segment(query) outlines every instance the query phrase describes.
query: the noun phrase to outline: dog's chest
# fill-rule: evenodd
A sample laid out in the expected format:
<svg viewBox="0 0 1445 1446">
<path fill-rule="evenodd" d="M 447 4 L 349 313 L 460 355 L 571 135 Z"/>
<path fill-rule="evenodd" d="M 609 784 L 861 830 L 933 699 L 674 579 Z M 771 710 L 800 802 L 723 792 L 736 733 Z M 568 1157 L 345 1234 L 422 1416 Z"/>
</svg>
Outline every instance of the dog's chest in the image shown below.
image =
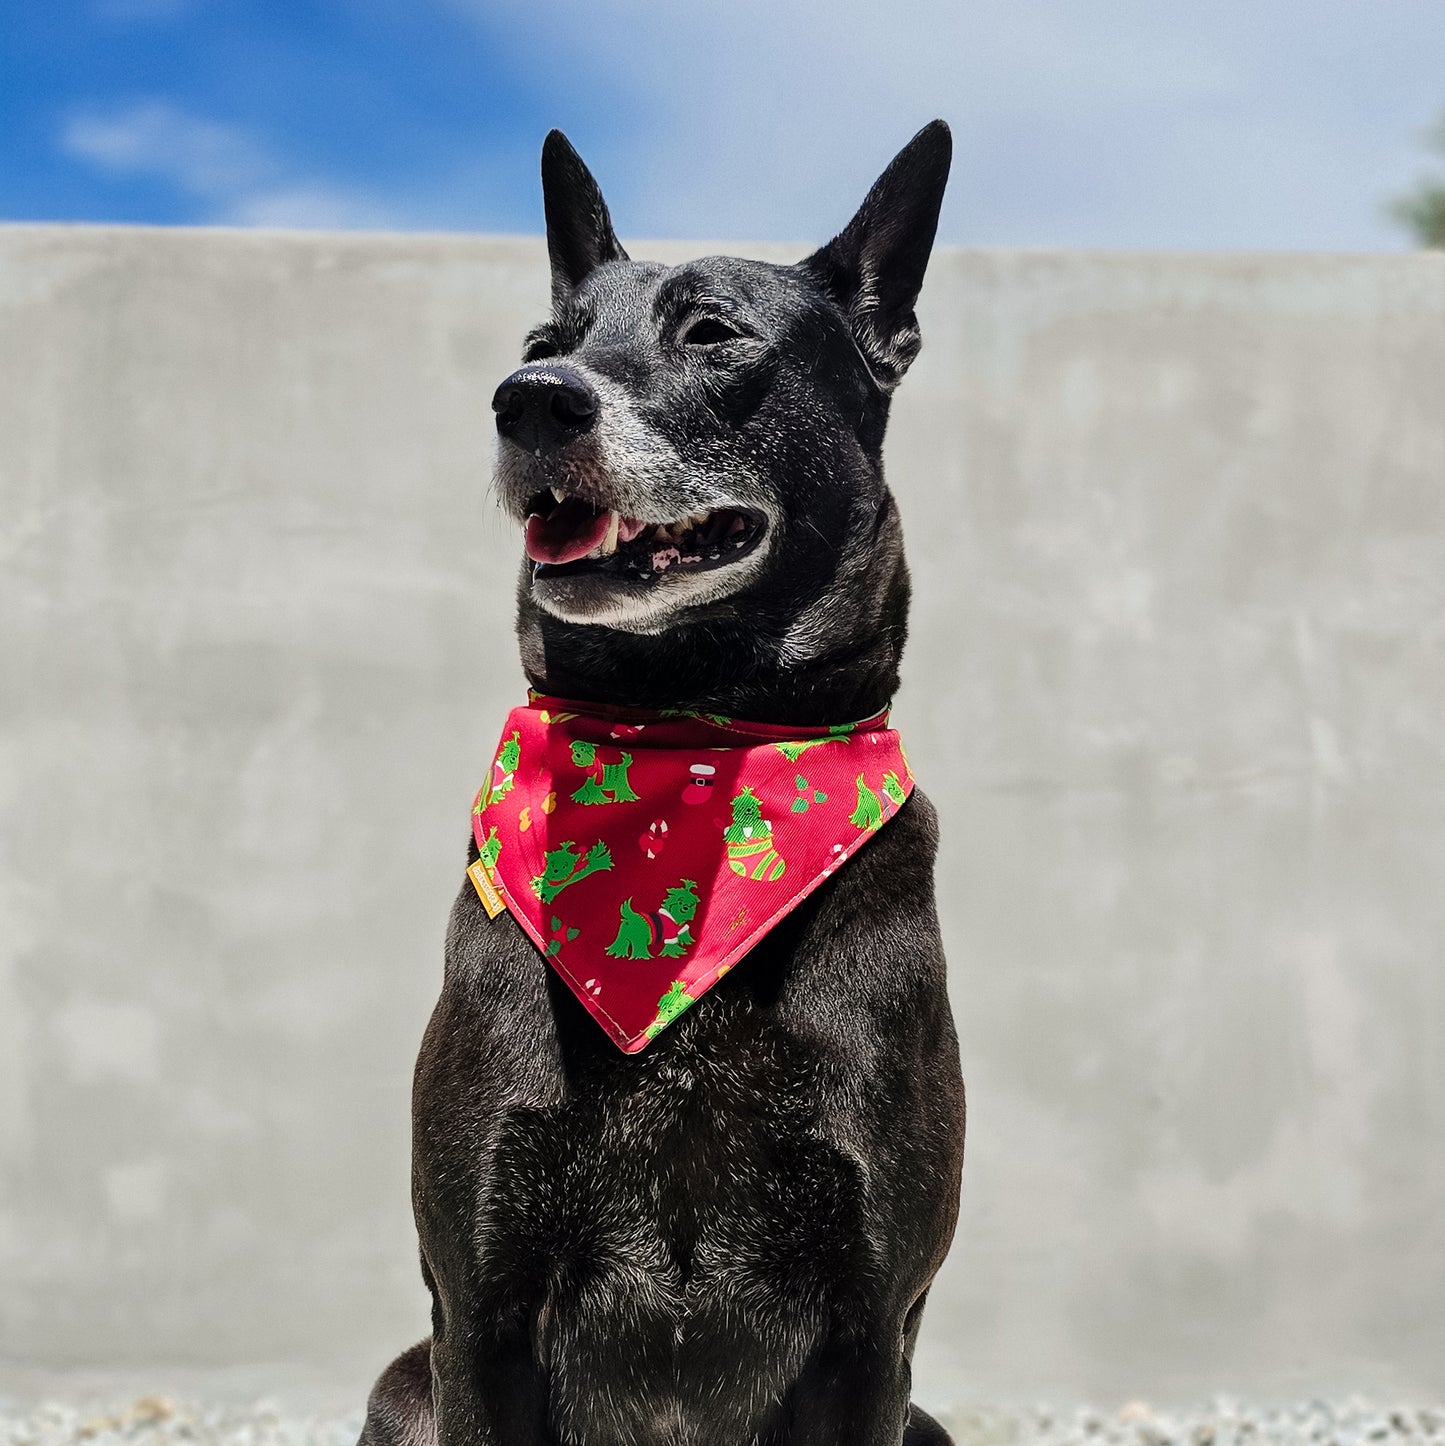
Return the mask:
<svg viewBox="0 0 1445 1446">
<path fill-rule="evenodd" d="M 502 1125 L 487 1193 L 484 1271 L 511 1282 L 521 1297 L 504 1303 L 531 1313 L 536 1351 L 552 1368 L 556 1421 L 563 1437 L 636 1439 L 656 1427 L 645 1415 L 664 1407 L 682 1421 L 699 1420 L 720 1408 L 703 1398 L 718 1377 L 709 1362 L 726 1362 L 730 1378 L 754 1383 L 729 1404 L 731 1439 L 745 1439 L 803 1361 L 842 1283 L 854 1277 L 863 1232 L 862 1185 L 855 1164 L 817 1132 L 808 1067 L 780 1041 L 753 1039 L 753 1048 L 722 1053 L 674 1047 L 650 1061 L 633 1058 L 600 1093 L 547 1109 L 513 1111 Z"/>
<path fill-rule="evenodd" d="M 575 1093 L 555 1106 L 514 1110 L 501 1122 L 487 1194 L 488 1237 L 543 1251 L 554 1261 L 570 1261 L 578 1274 L 645 1271 L 676 1297 L 695 1302 L 720 1285 L 714 1277 L 762 1262 L 783 1236 L 816 1252 L 838 1228 L 838 1207 L 856 1195 L 852 1161 L 819 1134 L 815 1080 L 809 1060 L 786 1039 L 762 1033 L 741 1044 L 717 1027 L 722 1001 L 707 1020 L 678 1026 L 678 1037 L 649 1056 L 616 1060 L 616 1067 L 583 1076 Z"/>
</svg>

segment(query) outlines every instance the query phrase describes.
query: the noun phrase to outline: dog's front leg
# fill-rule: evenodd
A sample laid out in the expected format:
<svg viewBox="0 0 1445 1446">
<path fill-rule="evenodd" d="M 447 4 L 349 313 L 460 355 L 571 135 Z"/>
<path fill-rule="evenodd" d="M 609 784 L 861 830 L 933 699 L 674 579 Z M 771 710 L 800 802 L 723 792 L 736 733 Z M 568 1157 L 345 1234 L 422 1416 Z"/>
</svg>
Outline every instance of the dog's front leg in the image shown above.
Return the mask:
<svg viewBox="0 0 1445 1446">
<path fill-rule="evenodd" d="M 432 1387 L 436 1416 L 438 1446 L 551 1446 L 546 1381 L 534 1357 L 528 1333 L 521 1328 L 503 1331 L 448 1331 L 443 1341 L 432 1344 Z"/>
<path fill-rule="evenodd" d="M 910 1366 L 903 1354 L 900 1332 L 880 1332 L 876 1338 L 861 1340 L 832 1338 L 824 1343 L 804 1369 L 793 1389 L 789 1428 L 782 1446 L 901 1446 L 909 1418 Z"/>
</svg>

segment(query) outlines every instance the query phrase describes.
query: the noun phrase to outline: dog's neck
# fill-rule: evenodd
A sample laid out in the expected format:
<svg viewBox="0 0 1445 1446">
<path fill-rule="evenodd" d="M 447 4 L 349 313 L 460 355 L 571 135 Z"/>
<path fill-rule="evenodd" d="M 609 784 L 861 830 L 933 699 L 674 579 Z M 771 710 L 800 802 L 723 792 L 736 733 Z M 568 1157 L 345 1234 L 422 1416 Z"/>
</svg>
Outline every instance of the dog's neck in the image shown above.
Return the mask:
<svg viewBox="0 0 1445 1446">
<path fill-rule="evenodd" d="M 648 708 L 684 708 L 766 723 L 825 726 L 869 717 L 887 706 L 897 688 L 910 588 L 900 549 L 884 560 L 886 570 L 870 569 L 841 589 L 830 590 L 813 610 L 802 614 L 778 600 L 763 599 L 738 616 L 684 622 L 657 635 L 639 635 L 605 627 L 571 624 L 541 613 L 523 583 L 519 603 L 518 632 L 524 671 L 536 691 L 578 700 Z"/>
<path fill-rule="evenodd" d="M 541 644 L 539 660 L 526 668 L 529 683 L 536 691 L 576 700 L 649 708 L 678 708 L 717 713 L 757 722 L 821 726 L 868 717 L 885 707 L 897 686 L 898 668 L 882 635 L 844 651 L 788 665 L 760 644 L 756 630 L 738 626 L 722 629 L 701 625 L 676 629 L 660 636 L 640 636 L 597 628 L 583 629 L 540 616 L 533 621 Z"/>
</svg>

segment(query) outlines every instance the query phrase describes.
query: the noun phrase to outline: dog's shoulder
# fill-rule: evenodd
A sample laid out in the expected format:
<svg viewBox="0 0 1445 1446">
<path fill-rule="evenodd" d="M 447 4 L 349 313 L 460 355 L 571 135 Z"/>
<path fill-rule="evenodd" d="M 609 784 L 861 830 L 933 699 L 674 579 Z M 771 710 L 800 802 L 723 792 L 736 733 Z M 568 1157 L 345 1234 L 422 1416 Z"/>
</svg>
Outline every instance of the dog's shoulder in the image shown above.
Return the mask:
<svg viewBox="0 0 1445 1446">
<path fill-rule="evenodd" d="M 938 817 L 933 804 L 921 790 L 915 788 L 897 813 L 836 875 L 819 901 L 812 932 L 824 931 L 833 936 L 837 947 L 849 953 L 882 954 L 913 953 L 938 939 L 935 905 L 934 872 L 939 840 Z M 900 940 L 907 940 L 906 948 L 900 949 Z"/>
</svg>

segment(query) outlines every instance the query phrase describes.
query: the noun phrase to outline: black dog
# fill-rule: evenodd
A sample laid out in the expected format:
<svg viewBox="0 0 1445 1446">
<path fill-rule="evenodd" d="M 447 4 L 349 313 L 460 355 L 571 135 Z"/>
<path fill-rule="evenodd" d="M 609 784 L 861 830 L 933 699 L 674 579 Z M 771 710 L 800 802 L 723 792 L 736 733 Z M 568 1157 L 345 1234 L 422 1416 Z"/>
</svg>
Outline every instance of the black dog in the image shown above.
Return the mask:
<svg viewBox="0 0 1445 1446">
<path fill-rule="evenodd" d="M 946 1433 L 910 1401 L 910 1362 L 926 1296 L 955 1228 L 965 1106 L 934 901 L 935 812 L 917 790 L 887 826 L 642 1054 L 623 1055 L 595 1025 L 509 915 L 490 921 L 467 882 L 450 916 L 443 990 L 421 1048 L 414 1089 L 414 1201 L 434 1334 L 392 1363 L 371 1393 L 365 1446 L 644 1446 L 947 1444 Z M 536 690 L 573 699 L 715 711 L 762 722 L 820 725 L 865 717 L 887 705 L 897 683 L 910 592 L 898 515 L 880 466 L 890 395 L 920 347 L 913 306 L 925 272 L 951 157 L 948 127 L 935 121 L 898 154 L 840 236 L 791 267 L 717 256 L 674 268 L 628 260 L 593 177 L 560 132 L 549 135 L 541 159 L 555 307 L 496 396 L 501 502 L 559 562 L 527 562 L 520 577 L 518 629 L 525 672 Z"/>
</svg>

